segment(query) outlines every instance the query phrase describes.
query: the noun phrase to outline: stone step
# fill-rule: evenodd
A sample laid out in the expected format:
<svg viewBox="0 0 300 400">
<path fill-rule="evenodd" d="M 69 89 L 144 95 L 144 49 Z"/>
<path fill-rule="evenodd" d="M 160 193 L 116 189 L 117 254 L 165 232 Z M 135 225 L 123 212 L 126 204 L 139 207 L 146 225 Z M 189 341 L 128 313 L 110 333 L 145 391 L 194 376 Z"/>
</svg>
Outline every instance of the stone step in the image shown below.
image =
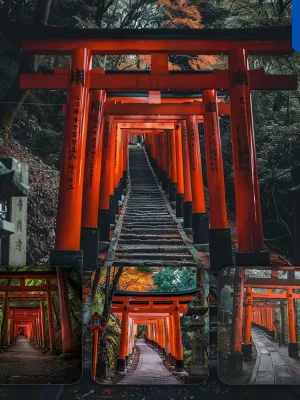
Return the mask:
<svg viewBox="0 0 300 400">
<path fill-rule="evenodd" d="M 159 234 L 175 234 L 178 232 L 176 228 L 171 229 L 167 228 L 151 228 L 153 229 L 147 228 L 148 229 L 142 228 L 137 228 L 139 227 L 135 228 L 131 228 L 131 229 L 124 228 L 120 231 L 123 233 L 126 233 L 131 234 L 129 233 L 136 234 L 134 233 L 139 234 L 150 234 L 154 235 L 158 233 Z"/>
<path fill-rule="evenodd" d="M 178 245 L 182 244 L 182 240 L 180 239 L 172 239 L 168 240 L 156 239 L 157 240 L 148 239 L 144 240 L 140 239 L 119 239 L 118 244 L 125 245 L 132 245 L 137 244 L 146 245 L 146 244 L 158 246 L 159 245 L 174 245 L 178 244 Z"/>
<path fill-rule="evenodd" d="M 164 227 L 162 228 L 170 227 L 170 228 L 175 225 L 174 224 L 172 221 L 151 221 L 153 222 L 148 221 L 130 222 L 124 220 L 122 226 L 123 227 L 128 227 L 129 229 L 132 227 L 143 227 L 147 228 L 156 227 Z"/>
<path fill-rule="evenodd" d="M 193 255 L 181 253 L 174 253 L 170 254 L 164 253 L 131 253 L 133 252 L 127 253 L 119 253 L 117 249 L 117 251 L 114 255 L 119 258 L 129 257 L 127 258 L 138 260 L 138 259 L 147 260 L 176 260 L 180 261 L 180 260 L 189 262 L 194 260 L 192 256 Z"/>
<path fill-rule="evenodd" d="M 156 267 L 194 267 L 197 265 L 193 262 L 186 262 L 178 260 L 144 260 L 124 259 L 121 259 L 113 261 L 113 266 L 119 267 L 123 266 L 124 267 L 139 267 L 143 266 Z"/>
<path fill-rule="evenodd" d="M 138 219 L 139 222 L 170 222 L 174 223 L 172 218 L 169 216 L 168 215 L 156 218 L 154 217 L 156 216 L 141 215 Z M 126 215 L 125 215 L 123 219 L 123 222 L 127 221 L 128 222 L 132 222 L 136 221 L 136 218 L 130 217 Z"/>
<path fill-rule="evenodd" d="M 138 246 L 134 245 L 119 245 L 118 248 L 118 253 L 126 253 L 129 251 L 133 251 L 131 252 L 137 253 L 146 251 L 146 252 L 150 251 L 160 253 L 168 253 L 175 252 L 188 251 L 186 246 L 170 246 L 150 245 L 142 245 Z"/>
<path fill-rule="evenodd" d="M 179 233 L 175 234 L 168 235 L 164 235 L 148 234 L 150 233 L 144 234 L 136 234 L 130 233 L 132 234 L 126 233 L 126 234 L 122 232 L 120 234 L 120 239 L 132 239 L 147 240 L 147 239 L 151 240 L 155 239 L 156 240 L 170 240 L 177 239 L 181 241 L 182 243 L 182 239 Z"/>
</svg>

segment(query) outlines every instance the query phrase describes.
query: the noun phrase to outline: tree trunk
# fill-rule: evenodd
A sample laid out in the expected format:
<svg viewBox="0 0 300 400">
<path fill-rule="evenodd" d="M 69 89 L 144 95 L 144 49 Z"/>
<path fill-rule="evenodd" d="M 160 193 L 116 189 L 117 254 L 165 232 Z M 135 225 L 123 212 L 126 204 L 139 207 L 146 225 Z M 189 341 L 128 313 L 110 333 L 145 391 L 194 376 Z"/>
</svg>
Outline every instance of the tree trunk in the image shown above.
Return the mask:
<svg viewBox="0 0 300 400">
<path fill-rule="evenodd" d="M 98 267 L 95 272 L 95 273 L 92 285 L 92 302 L 94 301 L 97 291 L 97 290 L 101 276 L 102 272 L 102 267 Z"/>
<path fill-rule="evenodd" d="M 37 69 L 41 58 L 40 56 L 29 55 L 23 52 L 21 55 L 19 69 L 17 74 L 3 101 L 7 103 L 0 109 L 0 127 L 5 137 L 9 137 L 13 123 L 20 110 L 20 109 L 30 90 L 24 90 L 20 89 L 19 79 L 21 73 L 37 73 Z M 47 25 L 52 0 L 37 0 L 33 17 L 33 23 L 38 26 L 41 25 Z"/>
<path fill-rule="evenodd" d="M 104 304 L 102 316 L 105 322 L 104 323 L 104 327 L 105 327 L 109 320 L 109 312 L 111 307 L 114 294 L 116 290 L 121 276 L 123 272 L 124 267 L 119 267 L 117 272 L 113 279 L 113 280 L 110 291 L 107 291 L 105 297 L 105 302 Z M 109 272 L 110 271 L 106 272 L 109 273 Z"/>
<path fill-rule="evenodd" d="M 77 294 L 80 301 L 82 302 L 82 287 L 81 283 L 79 286 L 73 279 L 69 274 L 67 277 L 67 281 L 68 283 L 76 293 Z M 69 273 L 71 272 L 70 270 Z"/>
</svg>

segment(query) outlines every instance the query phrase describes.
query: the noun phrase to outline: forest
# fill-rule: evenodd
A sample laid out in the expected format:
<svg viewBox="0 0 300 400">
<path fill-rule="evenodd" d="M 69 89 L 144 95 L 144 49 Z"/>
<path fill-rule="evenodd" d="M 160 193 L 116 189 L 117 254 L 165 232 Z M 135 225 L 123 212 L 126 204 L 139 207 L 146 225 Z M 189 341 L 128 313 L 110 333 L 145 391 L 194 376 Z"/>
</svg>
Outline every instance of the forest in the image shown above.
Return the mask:
<svg viewBox="0 0 300 400">
<path fill-rule="evenodd" d="M 291 23 L 291 0 L 91 0 L 87 2 L 76 0 L 0 0 L 0 153 L 5 156 L 13 156 L 28 163 L 30 168 L 30 187 L 28 228 L 27 264 L 37 266 L 47 264 L 49 252 L 54 243 L 60 161 L 63 133 L 63 106 L 66 101 L 66 93 L 62 91 L 27 91 L 19 89 L 19 74 L 25 72 L 38 73 L 49 72 L 55 68 L 66 68 L 69 64 L 68 57 L 59 56 L 47 57 L 34 56 L 28 57 L 14 46 L 14 40 L 5 32 L 11 23 L 17 24 L 28 23 L 64 27 L 121 29 L 166 28 L 178 29 L 241 28 L 286 25 Z M 293 186 L 291 178 L 291 170 L 300 166 L 300 146 L 298 138 L 300 131 L 300 91 L 253 91 L 252 96 L 258 167 L 262 204 L 264 236 L 266 244 L 291 262 L 294 262 L 294 231 L 289 188 Z M 104 271 L 100 268 L 94 273 L 94 282 L 90 300 L 93 304 L 93 311 L 102 310 L 107 323 L 110 359 L 115 360 L 118 347 L 119 333 L 118 321 L 109 321 L 108 314 L 114 290 L 159 291 L 186 290 L 195 286 L 195 273 L 191 270 L 157 270 L 150 268 L 121 268 Z M 234 224 L 235 204 L 229 117 L 221 116 L 221 130 L 227 202 L 230 223 Z M 299 53 L 289 57 L 249 56 L 250 68 L 263 68 L 267 74 L 300 74 Z M 133 55 L 127 56 L 94 56 L 93 67 L 109 70 L 150 70 L 149 57 Z M 211 70 L 215 68 L 226 69 L 226 60 L 220 56 L 208 56 L 194 57 L 182 55 L 169 57 L 169 70 Z M 187 317 L 182 320 L 186 364 L 189 365 L 190 354 Z M 199 124 L 204 182 L 206 170 L 203 133 L 203 126 Z M 75 306 L 72 313 L 73 323 L 78 317 L 75 311 L 78 300 L 73 293 Z M 227 93 L 224 101 L 229 101 Z"/>
<path fill-rule="evenodd" d="M 87 2 L 65 0 L 0 0 L 0 153 L 8 156 L 13 154 L 29 164 L 31 191 L 29 201 L 29 217 L 28 264 L 36 265 L 47 262 L 48 252 L 53 245 L 59 169 L 63 130 L 62 107 L 66 100 L 66 93 L 60 90 L 44 91 L 27 91 L 19 89 L 19 73 L 28 71 L 40 73 L 68 65 L 68 57 L 61 56 L 49 57 L 27 57 L 13 43 L 13 38 L 6 34 L 6 27 L 13 23 L 30 23 L 64 27 L 124 29 L 160 28 L 189 29 L 258 27 L 291 24 L 291 1 L 279 0 L 251 2 L 246 0 L 187 1 L 183 0 L 95 0 Z M 290 261 L 294 260 L 294 239 L 289 188 L 292 188 L 291 169 L 299 166 L 300 152 L 298 137 L 300 125 L 299 113 L 300 99 L 298 91 L 253 91 L 253 108 L 265 241 L 267 245 L 278 251 Z M 221 129 L 228 211 L 233 222 L 235 206 L 229 117 L 224 115 L 221 119 Z M 250 68 L 263 68 L 267 74 L 299 74 L 299 53 L 290 57 L 250 56 Z M 169 68 L 180 70 L 210 70 L 214 68 L 227 68 L 222 56 L 181 56 L 169 57 Z M 93 58 L 94 67 L 101 67 L 107 70 L 150 69 L 148 56 L 97 56 Z M 205 181 L 205 167 L 203 127 L 199 125 Z"/>
</svg>

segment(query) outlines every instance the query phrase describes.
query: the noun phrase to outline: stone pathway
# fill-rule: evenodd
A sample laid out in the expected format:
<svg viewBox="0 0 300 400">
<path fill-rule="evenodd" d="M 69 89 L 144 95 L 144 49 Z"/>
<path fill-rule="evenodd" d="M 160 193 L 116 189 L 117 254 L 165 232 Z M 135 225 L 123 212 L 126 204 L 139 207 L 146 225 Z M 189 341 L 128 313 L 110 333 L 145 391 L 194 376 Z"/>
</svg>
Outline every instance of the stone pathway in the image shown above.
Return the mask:
<svg viewBox="0 0 300 400">
<path fill-rule="evenodd" d="M 293 372 L 293 370 L 287 359 L 284 359 L 277 349 L 278 343 L 274 342 L 265 334 L 254 326 L 252 329 L 252 338 L 257 350 L 257 358 L 250 382 L 250 383 L 255 385 L 266 384 L 284 385 L 289 384 L 299 384 L 295 378 Z"/>
<path fill-rule="evenodd" d="M 17 383 L 75 383 L 81 376 L 81 371 L 72 367 L 68 361 L 66 362 L 57 357 L 45 356 L 37 349 L 29 343 L 27 338 L 20 335 L 15 345 L 9 348 L 7 352 L 0 353 L 0 384 Z"/>
<path fill-rule="evenodd" d="M 140 349 L 140 354 L 139 363 L 136 370 L 130 373 L 123 378 L 118 384 L 131 385 L 176 385 L 180 383 L 163 365 L 161 358 L 156 351 L 146 344 L 143 339 L 138 339 L 136 343 Z"/>
<path fill-rule="evenodd" d="M 141 266 L 170 267 L 195 267 L 201 264 L 199 254 L 192 245 L 191 241 L 187 238 L 181 225 L 177 220 L 167 200 L 160 187 L 146 155 L 143 149 L 135 146 L 129 146 L 129 163 L 130 193 L 125 205 L 124 202 L 125 212 L 120 223 L 116 225 L 114 236 L 118 236 L 117 242 L 114 249 L 108 251 L 106 258 L 106 262 L 113 262 L 112 266 L 124 267 L 131 266 L 137 267 Z M 111 243 L 115 243 L 113 237 Z"/>
</svg>

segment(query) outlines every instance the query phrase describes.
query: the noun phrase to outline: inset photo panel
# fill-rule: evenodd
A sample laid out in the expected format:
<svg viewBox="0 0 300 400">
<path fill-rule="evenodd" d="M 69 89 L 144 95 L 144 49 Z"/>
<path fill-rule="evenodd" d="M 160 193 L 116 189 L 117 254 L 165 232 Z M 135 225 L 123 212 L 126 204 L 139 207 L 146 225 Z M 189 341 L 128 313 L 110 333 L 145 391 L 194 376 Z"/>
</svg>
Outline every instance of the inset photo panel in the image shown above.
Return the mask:
<svg viewBox="0 0 300 400">
<path fill-rule="evenodd" d="M 219 377 L 224 383 L 236 385 L 294 385 L 300 383 L 300 354 L 299 350 L 300 314 L 300 271 L 297 267 L 289 266 L 282 267 L 258 267 L 247 269 L 242 267 L 226 268 L 219 274 L 218 319 L 218 371 Z"/>
<path fill-rule="evenodd" d="M 92 313 L 92 321 L 91 325 L 93 336 L 92 376 L 99 384 L 142 385 L 165 385 L 198 384 L 202 383 L 207 379 L 209 371 L 208 356 L 208 327 L 207 304 L 208 280 L 204 269 L 197 268 L 113 267 L 102 269 L 95 294 Z"/>
<path fill-rule="evenodd" d="M 1 323 L 0 348 L 0 384 L 72 384 L 78 382 L 82 375 L 82 277 L 77 268 L 23 267 L 18 268 L 0 267 L 0 319 Z"/>
</svg>

